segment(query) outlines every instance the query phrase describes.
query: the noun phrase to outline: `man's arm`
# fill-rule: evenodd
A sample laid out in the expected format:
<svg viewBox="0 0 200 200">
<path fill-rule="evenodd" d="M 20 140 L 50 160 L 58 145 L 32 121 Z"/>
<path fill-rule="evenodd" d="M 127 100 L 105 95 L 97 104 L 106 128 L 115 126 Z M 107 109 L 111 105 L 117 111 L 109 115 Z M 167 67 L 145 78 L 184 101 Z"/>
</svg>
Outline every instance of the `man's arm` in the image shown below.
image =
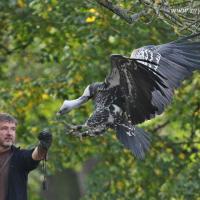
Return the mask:
<svg viewBox="0 0 200 200">
<path fill-rule="evenodd" d="M 46 158 L 47 151 L 42 149 L 41 149 L 37 146 L 34 150 L 32 154 L 32 159 L 38 161 L 42 160 Z"/>
<path fill-rule="evenodd" d="M 38 140 L 39 138 L 39 144 L 34 150 L 32 154 L 32 159 L 37 161 L 42 160 L 46 158 L 46 155 L 48 150 L 51 145 L 52 141 L 52 137 L 51 133 L 47 130 L 43 130 L 43 131 L 39 133 Z"/>
</svg>

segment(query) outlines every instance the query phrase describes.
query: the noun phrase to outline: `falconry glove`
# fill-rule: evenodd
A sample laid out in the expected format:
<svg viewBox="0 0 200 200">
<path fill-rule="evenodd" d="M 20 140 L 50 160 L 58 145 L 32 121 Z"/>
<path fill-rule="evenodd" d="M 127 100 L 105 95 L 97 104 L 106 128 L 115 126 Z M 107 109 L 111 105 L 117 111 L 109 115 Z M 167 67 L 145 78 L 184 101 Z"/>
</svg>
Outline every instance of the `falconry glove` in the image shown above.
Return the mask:
<svg viewBox="0 0 200 200">
<path fill-rule="evenodd" d="M 46 129 L 45 129 L 41 131 L 38 136 L 39 142 L 39 143 L 38 147 L 45 150 L 48 150 L 52 143 L 52 135 L 50 131 Z"/>
</svg>

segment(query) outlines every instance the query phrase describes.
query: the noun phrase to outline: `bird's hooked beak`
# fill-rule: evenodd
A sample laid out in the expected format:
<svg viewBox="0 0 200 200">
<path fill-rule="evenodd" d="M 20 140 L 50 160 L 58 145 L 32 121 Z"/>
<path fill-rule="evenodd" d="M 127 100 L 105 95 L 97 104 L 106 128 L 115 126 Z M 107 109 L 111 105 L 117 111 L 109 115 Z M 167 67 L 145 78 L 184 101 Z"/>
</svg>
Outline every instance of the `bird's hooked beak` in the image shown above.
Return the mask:
<svg viewBox="0 0 200 200">
<path fill-rule="evenodd" d="M 62 111 L 61 110 L 57 112 L 56 115 L 58 116 L 62 115 Z"/>
<path fill-rule="evenodd" d="M 60 116 L 61 115 L 60 111 L 55 114 L 58 116 Z"/>
<path fill-rule="evenodd" d="M 60 116 L 68 112 L 67 110 L 60 110 L 55 114 L 58 116 Z"/>
</svg>

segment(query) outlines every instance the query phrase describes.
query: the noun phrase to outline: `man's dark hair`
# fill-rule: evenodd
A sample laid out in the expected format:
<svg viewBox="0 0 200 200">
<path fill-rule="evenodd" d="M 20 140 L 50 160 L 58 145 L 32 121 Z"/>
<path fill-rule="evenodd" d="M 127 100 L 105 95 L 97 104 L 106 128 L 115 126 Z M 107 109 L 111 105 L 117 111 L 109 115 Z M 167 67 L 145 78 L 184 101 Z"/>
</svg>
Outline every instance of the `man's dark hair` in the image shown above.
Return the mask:
<svg viewBox="0 0 200 200">
<path fill-rule="evenodd" d="M 16 118 L 11 115 L 7 113 L 0 113 L 0 122 L 5 122 L 5 121 L 9 122 L 14 123 L 17 125 L 17 120 L 15 119 Z"/>
</svg>

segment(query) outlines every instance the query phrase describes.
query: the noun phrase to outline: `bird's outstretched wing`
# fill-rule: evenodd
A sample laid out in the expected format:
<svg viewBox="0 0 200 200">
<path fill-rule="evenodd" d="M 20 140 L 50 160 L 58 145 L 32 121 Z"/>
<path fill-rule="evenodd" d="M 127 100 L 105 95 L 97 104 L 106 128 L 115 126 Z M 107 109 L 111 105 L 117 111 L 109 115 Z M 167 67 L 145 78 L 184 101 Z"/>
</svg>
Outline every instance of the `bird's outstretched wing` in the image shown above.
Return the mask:
<svg viewBox="0 0 200 200">
<path fill-rule="evenodd" d="M 148 46 L 137 49 L 132 53 L 131 58 L 124 57 L 120 55 L 111 55 L 111 62 L 112 68 L 111 72 L 104 82 L 109 85 L 108 88 L 112 88 L 120 84 L 120 88 L 125 100 L 125 105 L 124 110 L 130 118 L 133 124 L 137 124 L 152 118 L 157 114 L 161 114 L 166 106 L 170 103 L 172 98 L 174 89 L 178 87 L 183 79 L 190 75 L 194 69 L 200 69 L 200 42 L 189 41 L 191 39 L 196 38 L 199 34 L 198 34 L 165 44 L 156 46 Z"/>
</svg>

